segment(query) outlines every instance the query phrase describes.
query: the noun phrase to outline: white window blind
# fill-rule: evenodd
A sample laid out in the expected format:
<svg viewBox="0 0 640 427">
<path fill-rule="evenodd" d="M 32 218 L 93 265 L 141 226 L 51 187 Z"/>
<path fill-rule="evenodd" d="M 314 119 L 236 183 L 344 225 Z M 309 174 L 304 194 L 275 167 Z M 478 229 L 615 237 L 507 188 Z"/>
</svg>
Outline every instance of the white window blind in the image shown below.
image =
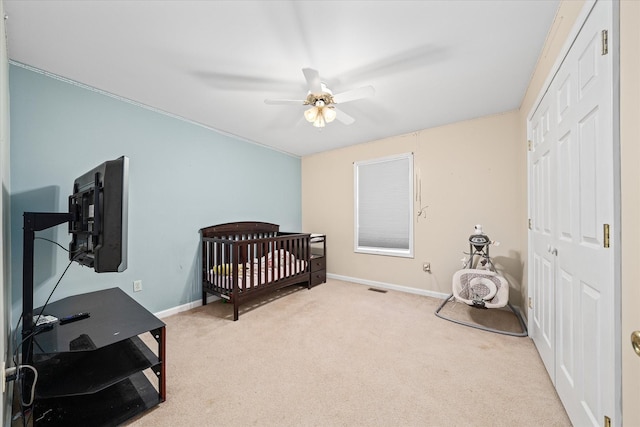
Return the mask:
<svg viewBox="0 0 640 427">
<path fill-rule="evenodd" d="M 413 223 L 412 219 L 413 205 L 413 155 L 409 153 L 396 156 L 358 162 L 354 163 L 355 191 L 355 252 L 413 257 Z"/>
</svg>

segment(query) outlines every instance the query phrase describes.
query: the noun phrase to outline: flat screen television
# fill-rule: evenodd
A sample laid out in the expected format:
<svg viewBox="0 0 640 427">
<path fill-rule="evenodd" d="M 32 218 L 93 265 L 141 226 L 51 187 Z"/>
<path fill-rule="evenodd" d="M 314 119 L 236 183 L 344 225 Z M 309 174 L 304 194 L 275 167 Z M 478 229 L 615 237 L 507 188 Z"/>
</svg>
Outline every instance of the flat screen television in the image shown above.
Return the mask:
<svg viewBox="0 0 640 427">
<path fill-rule="evenodd" d="M 127 267 L 128 199 L 128 176 L 129 160 L 126 155 L 114 160 L 106 161 L 75 179 L 72 193 L 69 197 L 69 211 L 71 218 L 69 222 L 69 233 L 73 236 L 69 248 L 69 259 L 94 269 L 96 273 L 111 272 L 123 272 Z"/>
</svg>

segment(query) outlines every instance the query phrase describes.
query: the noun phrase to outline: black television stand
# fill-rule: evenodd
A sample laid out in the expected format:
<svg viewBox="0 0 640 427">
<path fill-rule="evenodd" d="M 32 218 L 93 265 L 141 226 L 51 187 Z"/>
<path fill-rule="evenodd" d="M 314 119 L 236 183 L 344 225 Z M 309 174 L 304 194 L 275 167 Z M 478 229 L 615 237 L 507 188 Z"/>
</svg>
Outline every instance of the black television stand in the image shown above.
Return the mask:
<svg viewBox="0 0 640 427">
<path fill-rule="evenodd" d="M 118 287 L 69 297 L 48 304 L 44 313 L 60 318 L 79 312 L 89 312 L 90 316 L 74 322 L 63 324 L 55 323 L 53 328 L 37 334 L 33 339 L 33 364 L 38 371 L 33 410 L 34 426 L 115 426 L 165 400 L 166 395 L 165 372 L 165 324 L 139 304 Z M 157 351 L 152 351 L 139 337 L 149 331 L 157 344 Z M 156 378 L 158 384 L 154 387 L 150 378 Z"/>
</svg>

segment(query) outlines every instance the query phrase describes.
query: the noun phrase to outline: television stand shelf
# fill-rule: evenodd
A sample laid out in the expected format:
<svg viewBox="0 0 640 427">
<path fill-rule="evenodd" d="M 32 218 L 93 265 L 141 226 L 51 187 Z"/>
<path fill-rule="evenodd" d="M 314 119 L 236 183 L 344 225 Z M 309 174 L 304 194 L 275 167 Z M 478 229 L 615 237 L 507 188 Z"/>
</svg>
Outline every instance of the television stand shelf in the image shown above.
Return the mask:
<svg viewBox="0 0 640 427">
<path fill-rule="evenodd" d="M 141 413 L 165 400 L 166 395 L 165 372 L 165 324 L 145 309 L 118 287 L 69 297 L 46 305 L 44 314 L 61 318 L 75 313 L 88 312 L 90 317 L 62 325 L 55 323 L 54 328 L 37 334 L 33 341 L 33 363 L 38 372 L 33 409 L 34 413 L 33 419 L 36 426 L 107 426 L 118 425 L 130 418 Z M 149 332 L 157 343 L 157 351 L 152 351 L 139 336 Z M 156 388 L 152 383 L 153 378 L 158 379 Z M 41 307 L 33 311 L 39 315 Z"/>
</svg>

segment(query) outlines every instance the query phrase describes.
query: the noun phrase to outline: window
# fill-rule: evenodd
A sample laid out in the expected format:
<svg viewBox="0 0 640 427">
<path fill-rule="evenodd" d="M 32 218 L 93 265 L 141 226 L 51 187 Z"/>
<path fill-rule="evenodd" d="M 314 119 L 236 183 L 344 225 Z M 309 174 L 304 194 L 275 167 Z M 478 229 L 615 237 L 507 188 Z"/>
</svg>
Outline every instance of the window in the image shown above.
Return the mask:
<svg viewBox="0 0 640 427">
<path fill-rule="evenodd" d="M 408 257 L 413 257 L 413 222 L 412 218 L 413 206 L 413 153 L 399 155 L 354 163 L 355 199 L 355 252 Z"/>
</svg>

